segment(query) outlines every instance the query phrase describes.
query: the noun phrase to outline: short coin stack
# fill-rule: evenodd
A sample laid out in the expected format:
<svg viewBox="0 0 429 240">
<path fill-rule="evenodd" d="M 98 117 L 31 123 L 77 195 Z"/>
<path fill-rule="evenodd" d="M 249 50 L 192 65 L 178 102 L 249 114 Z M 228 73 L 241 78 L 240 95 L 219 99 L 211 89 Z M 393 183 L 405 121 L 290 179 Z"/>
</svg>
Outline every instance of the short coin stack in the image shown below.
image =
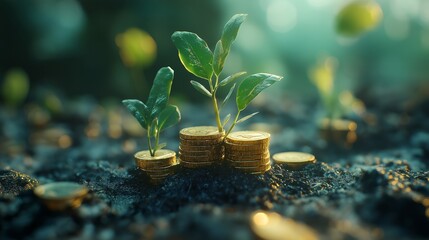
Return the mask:
<svg viewBox="0 0 429 240">
<path fill-rule="evenodd" d="M 225 151 L 225 160 L 233 167 L 241 170 L 248 173 L 255 174 L 262 174 L 271 169 L 270 154 L 269 150 L 270 134 L 265 132 L 255 131 L 240 131 L 238 132 L 234 132 L 227 136 L 224 143 Z"/>
<path fill-rule="evenodd" d="M 223 158 L 223 148 L 222 144 L 224 133 L 220 133 L 216 127 L 210 126 L 199 126 L 195 127 L 191 127 L 180 130 L 180 138 L 179 155 L 180 163 L 183 167 L 190 168 L 196 168 L 209 166 L 216 162 L 220 162 Z"/>
<path fill-rule="evenodd" d="M 155 152 L 155 156 L 151 156 L 149 151 L 143 151 L 137 152 L 134 156 L 136 164 L 138 168 L 144 171 L 150 176 L 152 183 L 158 184 L 164 181 L 168 176 L 172 175 L 175 171 L 175 167 L 177 164 L 176 158 L 176 154 L 174 151 L 162 149 Z"/>
</svg>

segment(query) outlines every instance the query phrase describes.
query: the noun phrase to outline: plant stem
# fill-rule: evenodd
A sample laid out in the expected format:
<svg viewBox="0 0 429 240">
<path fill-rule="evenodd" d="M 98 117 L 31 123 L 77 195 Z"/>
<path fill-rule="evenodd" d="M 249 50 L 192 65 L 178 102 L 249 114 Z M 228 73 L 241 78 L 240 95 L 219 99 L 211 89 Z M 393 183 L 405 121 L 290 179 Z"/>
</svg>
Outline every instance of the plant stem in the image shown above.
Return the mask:
<svg viewBox="0 0 429 240">
<path fill-rule="evenodd" d="M 215 97 L 215 93 L 216 92 L 212 93 L 212 101 L 215 113 L 216 120 L 218 128 L 218 130 L 220 133 L 224 131 L 223 130 L 222 124 L 220 119 L 220 115 L 217 102 L 216 95 Z"/>
<path fill-rule="evenodd" d="M 160 131 L 158 130 L 157 129 L 155 136 L 155 147 L 153 153 L 153 157 L 158 149 L 159 139 L 160 135 Z"/>
<path fill-rule="evenodd" d="M 235 126 L 238 120 L 239 116 L 241 112 L 242 111 L 237 111 L 237 113 L 234 120 L 232 124 L 228 130 L 224 138 L 225 140 L 226 138 L 231 132 Z"/>
<path fill-rule="evenodd" d="M 151 126 L 148 126 L 147 132 L 147 136 L 149 149 L 150 154 L 152 157 L 156 154 L 155 153 L 153 150 L 151 142 L 151 138 L 150 134 L 151 130 Z"/>
<path fill-rule="evenodd" d="M 218 130 L 221 134 L 224 130 L 221 122 L 220 115 L 220 114 L 217 101 L 216 94 L 218 86 L 218 77 L 219 76 L 215 75 L 215 83 L 213 87 L 213 85 L 212 78 L 210 78 L 209 82 L 211 94 L 212 94 L 212 102 L 214 110 Z"/>
</svg>

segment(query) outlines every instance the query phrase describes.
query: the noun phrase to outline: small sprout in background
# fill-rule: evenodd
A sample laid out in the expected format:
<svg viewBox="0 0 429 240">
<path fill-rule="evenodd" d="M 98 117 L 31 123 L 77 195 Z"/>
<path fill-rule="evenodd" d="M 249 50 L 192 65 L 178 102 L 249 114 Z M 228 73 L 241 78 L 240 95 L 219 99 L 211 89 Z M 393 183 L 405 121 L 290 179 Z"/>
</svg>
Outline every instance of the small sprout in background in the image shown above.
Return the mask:
<svg viewBox="0 0 429 240">
<path fill-rule="evenodd" d="M 145 78 L 143 70 L 152 65 L 156 57 L 157 51 L 157 46 L 155 40 L 146 32 L 140 29 L 136 28 L 130 28 L 124 32 L 117 35 L 115 39 L 116 44 L 119 49 L 120 56 L 125 67 L 129 69 L 130 73 L 130 77 L 132 84 L 132 88 L 135 92 L 135 94 L 143 94 L 139 90 L 146 89 Z"/>
<path fill-rule="evenodd" d="M 50 114 L 55 115 L 61 114 L 63 112 L 64 106 L 63 102 L 58 92 L 53 89 L 46 88 L 37 91 L 37 97 L 40 102 L 41 106 L 48 110 Z"/>
<path fill-rule="evenodd" d="M 237 113 L 226 133 L 226 137 L 231 132 L 237 123 L 241 123 L 257 114 L 255 112 L 240 119 L 240 114 L 248 105 L 261 91 L 282 79 L 282 77 L 266 73 L 259 73 L 251 75 L 242 80 L 238 87 L 236 82 L 247 73 L 245 72 L 238 72 L 226 77 L 222 81 L 220 77 L 227 57 L 230 51 L 232 44 L 236 38 L 240 27 L 246 18 L 247 14 L 236 14 L 225 24 L 221 38 L 216 44 L 214 51 L 212 52 L 205 41 L 196 34 L 191 32 L 181 31 L 174 32 L 172 35 L 172 41 L 178 50 L 179 58 L 185 68 L 194 75 L 206 81 L 202 83 L 192 80 L 191 85 L 199 92 L 206 96 L 211 98 L 215 115 L 216 122 L 219 132 L 224 132 L 225 127 L 231 118 L 231 114 L 226 115 L 222 121 L 221 116 L 221 109 L 231 97 L 235 89 L 237 89 L 236 96 Z M 220 104 L 217 97 L 217 90 L 224 87 L 230 89 Z"/>
<path fill-rule="evenodd" d="M 335 88 L 335 72 L 338 65 L 338 61 L 332 57 L 326 57 L 320 61 L 315 67 L 310 70 L 309 75 L 310 79 L 316 87 L 319 93 L 324 106 L 327 118 L 331 120 L 340 118 L 347 114 L 354 113 L 361 116 L 365 111 L 365 107 L 364 103 L 360 100 L 354 97 L 350 91 L 346 90 L 340 90 Z"/>
<path fill-rule="evenodd" d="M 117 35 L 115 41 L 120 51 L 120 55 L 124 65 L 130 68 L 144 68 L 149 66 L 152 64 L 156 57 L 157 48 L 156 43 L 150 35 L 144 31 L 137 28 L 131 28 L 122 33 Z"/>
<path fill-rule="evenodd" d="M 24 102 L 28 94 L 30 86 L 28 77 L 26 73 L 21 69 L 11 69 L 5 74 L 2 86 L 2 93 L 3 99 L 6 104 L 10 106 L 16 107 Z"/>
<path fill-rule="evenodd" d="M 328 118 L 334 118 L 338 114 L 336 111 L 336 103 L 337 103 L 336 99 L 337 97 L 334 91 L 335 68 L 337 64 L 337 60 L 332 57 L 328 57 L 320 61 L 314 68 L 312 68 L 309 73 L 309 76 L 312 82 L 316 87 L 319 93 Z"/>
<path fill-rule="evenodd" d="M 160 134 L 163 130 L 176 124 L 180 121 L 181 117 L 178 107 L 173 105 L 168 105 L 169 97 L 174 76 L 174 71 L 168 67 L 163 67 L 158 72 L 156 76 L 147 101 L 146 104 L 136 99 L 131 99 L 123 100 L 122 102 L 138 121 L 143 128 L 147 130 L 147 137 L 150 155 L 155 156 L 156 151 L 165 147 L 166 143 L 159 143 Z"/>
<path fill-rule="evenodd" d="M 350 3 L 341 9 L 336 18 L 336 29 L 339 34 L 350 37 L 355 37 L 360 35 L 373 29 L 378 25 L 382 18 L 383 13 L 378 3 L 374 1 L 368 0 L 358 0 Z"/>
</svg>

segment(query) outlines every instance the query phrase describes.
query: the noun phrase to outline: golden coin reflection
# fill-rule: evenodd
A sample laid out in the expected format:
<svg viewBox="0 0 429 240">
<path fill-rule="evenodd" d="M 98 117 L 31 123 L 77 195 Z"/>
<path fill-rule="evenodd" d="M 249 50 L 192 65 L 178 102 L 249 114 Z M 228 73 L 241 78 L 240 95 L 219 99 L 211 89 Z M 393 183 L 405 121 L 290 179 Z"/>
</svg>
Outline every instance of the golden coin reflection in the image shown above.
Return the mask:
<svg viewBox="0 0 429 240">
<path fill-rule="evenodd" d="M 259 239 L 268 240 L 315 240 L 319 239 L 318 234 L 310 227 L 304 224 L 295 221 L 291 219 L 285 218 L 278 214 L 274 212 L 260 211 L 256 211 L 251 215 L 250 224 L 252 231 Z"/>
</svg>

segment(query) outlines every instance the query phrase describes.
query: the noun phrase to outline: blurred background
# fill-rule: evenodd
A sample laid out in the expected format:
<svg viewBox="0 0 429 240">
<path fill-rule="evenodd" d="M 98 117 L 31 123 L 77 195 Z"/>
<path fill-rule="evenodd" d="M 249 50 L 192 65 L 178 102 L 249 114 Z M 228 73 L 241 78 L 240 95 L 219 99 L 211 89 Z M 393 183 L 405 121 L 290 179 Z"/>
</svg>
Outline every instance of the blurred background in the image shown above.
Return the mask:
<svg viewBox="0 0 429 240">
<path fill-rule="evenodd" d="M 124 98 L 136 98 L 145 100 L 156 72 L 161 66 L 170 66 L 175 70 L 172 97 L 177 100 L 206 100 L 190 87 L 189 80 L 197 80 L 183 68 L 177 56 L 177 51 L 169 38 L 174 31 L 183 30 L 194 32 L 205 39 L 212 50 L 219 38 L 224 24 L 234 13 L 249 13 L 248 17 L 241 29 L 228 58 L 224 75 L 240 71 L 251 73 L 267 72 L 284 76 L 285 80 L 277 87 L 268 90 L 273 100 L 280 104 L 286 98 L 298 101 L 311 103 L 319 99 L 316 88 L 312 81 L 312 70 L 327 60 L 334 64 L 335 85 L 342 89 L 350 90 L 367 104 L 394 101 L 401 102 L 410 98 L 427 98 L 429 90 L 429 2 L 425 0 L 395 0 L 357 1 L 364 4 L 370 4 L 369 16 L 357 9 L 344 13 L 350 24 L 358 29 L 348 29 L 338 23 L 341 13 L 347 5 L 356 1 L 332 0 L 237 0 L 233 1 L 187 0 L 168 1 L 164 0 L 120 0 L 32 0 L 28 1 L 0 0 L 0 79 L 3 101 L 31 101 L 48 98 L 48 103 L 54 106 L 63 98 L 71 99 L 86 96 L 97 101 L 118 101 Z"/>
</svg>

